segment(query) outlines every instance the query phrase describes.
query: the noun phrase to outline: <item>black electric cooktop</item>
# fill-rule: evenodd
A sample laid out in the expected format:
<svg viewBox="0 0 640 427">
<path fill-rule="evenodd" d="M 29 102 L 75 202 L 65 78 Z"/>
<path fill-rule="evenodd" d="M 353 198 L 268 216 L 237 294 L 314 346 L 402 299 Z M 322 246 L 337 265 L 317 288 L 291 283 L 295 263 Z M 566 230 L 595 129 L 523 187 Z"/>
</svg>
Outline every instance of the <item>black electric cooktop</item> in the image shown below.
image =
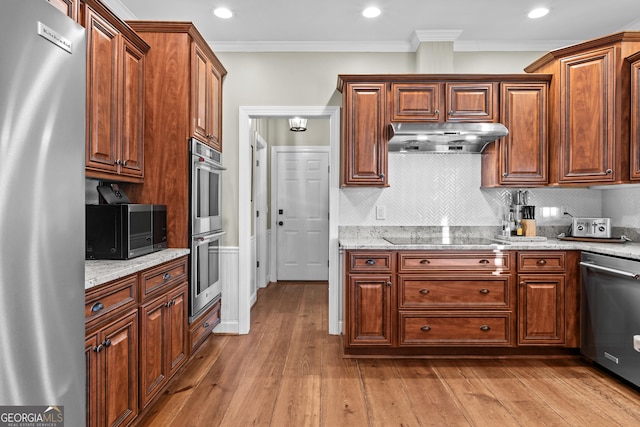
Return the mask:
<svg viewBox="0 0 640 427">
<path fill-rule="evenodd" d="M 475 237 L 453 236 L 454 237 L 436 236 L 427 236 L 423 237 L 384 237 L 385 240 L 395 245 L 444 245 L 451 246 L 474 245 L 484 245 L 509 244 L 506 242 L 502 242 L 487 238 Z"/>
</svg>

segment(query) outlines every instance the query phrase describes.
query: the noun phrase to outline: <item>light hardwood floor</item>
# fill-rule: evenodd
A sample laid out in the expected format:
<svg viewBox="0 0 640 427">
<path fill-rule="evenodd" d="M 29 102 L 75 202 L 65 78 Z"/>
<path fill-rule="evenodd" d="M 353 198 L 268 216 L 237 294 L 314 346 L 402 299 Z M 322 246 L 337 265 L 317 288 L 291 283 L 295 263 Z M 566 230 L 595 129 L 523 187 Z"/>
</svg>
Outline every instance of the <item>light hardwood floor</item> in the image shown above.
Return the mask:
<svg viewBox="0 0 640 427">
<path fill-rule="evenodd" d="M 261 291 L 251 313 L 251 333 L 243 336 L 213 336 L 200 348 L 186 367 L 171 383 L 167 391 L 138 424 L 146 426 L 323 426 L 575 426 L 640 426 L 640 393 L 599 371 L 580 359 L 407 359 L 343 359 L 340 337 L 327 335 L 327 283 L 286 283 L 278 282 Z"/>
</svg>

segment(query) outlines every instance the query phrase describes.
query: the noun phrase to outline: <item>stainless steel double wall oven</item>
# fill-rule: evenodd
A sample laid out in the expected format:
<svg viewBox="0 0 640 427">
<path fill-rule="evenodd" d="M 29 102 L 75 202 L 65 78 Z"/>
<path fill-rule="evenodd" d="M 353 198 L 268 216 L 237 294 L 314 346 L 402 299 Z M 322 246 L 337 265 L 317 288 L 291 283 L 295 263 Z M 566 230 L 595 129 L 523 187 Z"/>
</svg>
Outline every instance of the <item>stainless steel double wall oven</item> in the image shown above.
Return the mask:
<svg viewBox="0 0 640 427">
<path fill-rule="evenodd" d="M 220 275 L 220 243 L 223 235 L 221 209 L 222 174 L 223 170 L 221 153 L 195 139 L 190 139 L 191 162 L 190 171 L 190 216 L 191 268 L 189 320 L 191 322 L 197 318 L 211 305 L 215 303 L 221 296 L 222 285 Z"/>
</svg>

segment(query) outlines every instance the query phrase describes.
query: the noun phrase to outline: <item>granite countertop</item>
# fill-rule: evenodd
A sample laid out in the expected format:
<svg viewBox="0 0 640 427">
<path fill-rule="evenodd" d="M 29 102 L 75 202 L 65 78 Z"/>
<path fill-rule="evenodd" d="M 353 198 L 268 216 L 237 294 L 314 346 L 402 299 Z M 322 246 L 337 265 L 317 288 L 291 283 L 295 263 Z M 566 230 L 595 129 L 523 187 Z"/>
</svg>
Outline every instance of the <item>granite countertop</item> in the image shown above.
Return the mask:
<svg viewBox="0 0 640 427">
<path fill-rule="evenodd" d="M 464 245 L 422 244 L 395 245 L 380 237 L 347 237 L 339 239 L 340 249 L 353 250 L 359 249 L 364 250 L 579 250 L 640 260 L 640 244 L 631 242 L 621 243 L 597 243 L 574 241 L 564 241 L 553 238 L 539 241 L 502 241 L 496 240 L 494 245 L 477 245 L 472 244 Z"/>
<path fill-rule="evenodd" d="M 85 260 L 85 290 L 126 276 L 158 265 L 171 260 L 179 258 L 190 253 L 190 249 L 172 248 L 163 250 L 128 260 Z"/>
</svg>

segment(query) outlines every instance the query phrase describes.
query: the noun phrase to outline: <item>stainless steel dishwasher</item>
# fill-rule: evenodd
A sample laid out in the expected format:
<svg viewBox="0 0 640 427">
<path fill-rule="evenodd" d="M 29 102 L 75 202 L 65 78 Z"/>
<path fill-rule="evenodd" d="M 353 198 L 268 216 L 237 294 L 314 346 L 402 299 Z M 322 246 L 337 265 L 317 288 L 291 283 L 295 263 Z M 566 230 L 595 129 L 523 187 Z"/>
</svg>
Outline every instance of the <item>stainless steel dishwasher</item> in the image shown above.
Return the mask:
<svg viewBox="0 0 640 427">
<path fill-rule="evenodd" d="M 640 381 L 640 262 L 611 256 L 583 252 L 580 263 L 582 276 L 581 309 L 581 353 L 589 359 L 639 387 Z"/>
</svg>

